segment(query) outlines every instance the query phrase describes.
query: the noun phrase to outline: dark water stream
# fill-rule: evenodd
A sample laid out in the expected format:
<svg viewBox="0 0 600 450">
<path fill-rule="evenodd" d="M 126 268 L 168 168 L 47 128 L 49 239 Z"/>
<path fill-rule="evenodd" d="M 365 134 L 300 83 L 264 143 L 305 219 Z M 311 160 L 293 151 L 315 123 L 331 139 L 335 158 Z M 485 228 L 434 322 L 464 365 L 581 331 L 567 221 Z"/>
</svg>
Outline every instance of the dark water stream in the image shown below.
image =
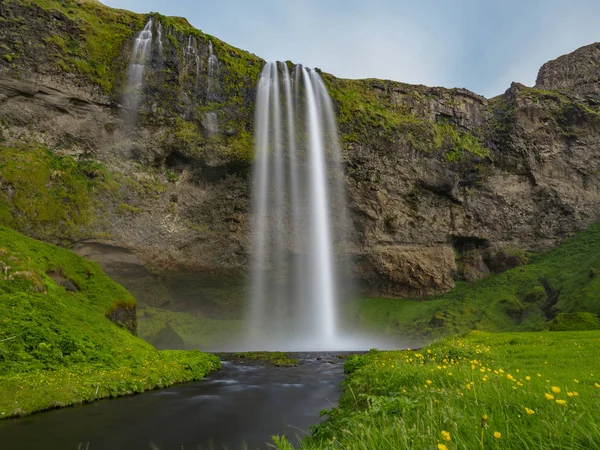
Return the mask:
<svg viewBox="0 0 600 450">
<path fill-rule="evenodd" d="M 303 355 L 304 363 L 298 367 L 284 368 L 245 365 L 225 361 L 222 369 L 201 381 L 139 395 L 95 402 L 95 403 L 45 412 L 18 419 L 0 421 L 0 450 L 75 450 L 79 448 L 93 450 L 176 450 L 266 448 L 272 434 L 286 434 L 294 444 L 304 435 L 309 426 L 318 422 L 320 411 L 336 404 L 340 393 L 338 386 L 343 377 L 343 362 L 333 354 Z"/>
</svg>

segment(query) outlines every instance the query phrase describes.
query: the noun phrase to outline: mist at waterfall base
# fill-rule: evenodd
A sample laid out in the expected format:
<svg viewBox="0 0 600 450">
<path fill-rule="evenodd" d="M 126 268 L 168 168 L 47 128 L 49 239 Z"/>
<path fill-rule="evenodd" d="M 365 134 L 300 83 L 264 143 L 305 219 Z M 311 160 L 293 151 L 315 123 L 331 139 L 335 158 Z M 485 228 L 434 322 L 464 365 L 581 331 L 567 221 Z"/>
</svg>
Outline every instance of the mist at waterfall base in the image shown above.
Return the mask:
<svg viewBox="0 0 600 450">
<path fill-rule="evenodd" d="M 252 245 L 250 301 L 248 311 L 249 331 L 244 347 L 256 350 L 314 351 L 323 350 L 358 350 L 371 348 L 383 343 L 374 341 L 372 337 L 345 333 L 339 322 L 339 310 L 354 294 L 348 254 L 349 224 L 346 197 L 337 128 L 332 103 L 323 80 L 316 71 L 296 65 L 291 71 L 286 64 L 270 62 L 265 65 L 258 82 L 255 124 L 255 158 L 253 174 L 251 233 Z"/>
</svg>

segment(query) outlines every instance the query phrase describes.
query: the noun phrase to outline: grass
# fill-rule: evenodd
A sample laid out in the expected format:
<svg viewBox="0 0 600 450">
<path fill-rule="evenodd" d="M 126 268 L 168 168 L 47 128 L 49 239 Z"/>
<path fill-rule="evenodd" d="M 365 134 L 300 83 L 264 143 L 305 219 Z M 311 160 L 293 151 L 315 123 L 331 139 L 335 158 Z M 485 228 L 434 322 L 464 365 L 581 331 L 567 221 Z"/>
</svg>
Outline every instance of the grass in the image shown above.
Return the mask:
<svg viewBox="0 0 600 450">
<path fill-rule="evenodd" d="M 270 351 L 268 352 L 240 352 L 229 354 L 228 357 L 237 360 L 253 363 L 259 363 L 271 366 L 280 367 L 292 367 L 297 366 L 301 363 L 296 359 L 291 357 L 284 352 Z"/>
<path fill-rule="evenodd" d="M 143 306 L 138 309 L 138 328 L 139 336 L 149 342 L 159 345 L 157 341 L 160 332 L 167 326 L 173 329 L 182 339 L 184 348 L 189 349 L 215 349 L 233 347 L 242 337 L 246 331 L 242 320 L 222 320 L 198 317 L 186 312 L 171 311 L 165 309 Z"/>
<path fill-rule="evenodd" d="M 560 314 L 587 313 L 592 316 L 600 314 L 600 278 L 595 273 L 600 264 L 600 221 L 547 253 L 530 257 L 527 265 L 519 266 L 498 275 L 493 275 L 473 283 L 459 283 L 451 292 L 425 299 L 404 299 L 370 298 L 360 300 L 346 306 L 344 312 L 347 325 L 368 331 L 381 332 L 394 337 L 411 336 L 430 340 L 475 329 L 494 332 L 507 331 L 537 331 L 548 330 L 559 322 L 564 325 L 566 318 Z M 598 322 L 585 315 L 572 315 L 568 317 L 571 330 L 580 327 L 594 328 Z M 550 297 L 557 296 L 555 305 Z"/>
<path fill-rule="evenodd" d="M 220 364 L 218 358 L 195 351 L 157 351 L 149 344 L 131 334 L 124 324 L 110 322 L 107 316 L 117 308 L 135 309 L 135 300 L 126 290 L 108 278 L 95 263 L 87 261 L 66 250 L 28 238 L 5 227 L 0 227 L 0 372 L 0 417 L 4 418 L 60 406 L 92 401 L 99 398 L 129 394 L 201 378 Z M 76 292 L 70 291 L 47 274 L 59 273 L 76 288 Z"/>
<path fill-rule="evenodd" d="M 495 334 L 473 331 L 461 337 L 449 338 L 417 351 L 371 352 L 365 355 L 350 357 L 344 365 L 347 376 L 339 406 L 326 412 L 328 420 L 312 428 L 312 434 L 299 445 L 303 449 L 540 449 L 583 449 L 600 448 L 600 426 L 596 419 L 600 395 L 600 369 L 596 361 L 600 350 L 600 331 L 552 333 L 503 333 Z M 275 438 L 279 449 L 292 449 L 291 444 L 283 438 Z"/>
</svg>

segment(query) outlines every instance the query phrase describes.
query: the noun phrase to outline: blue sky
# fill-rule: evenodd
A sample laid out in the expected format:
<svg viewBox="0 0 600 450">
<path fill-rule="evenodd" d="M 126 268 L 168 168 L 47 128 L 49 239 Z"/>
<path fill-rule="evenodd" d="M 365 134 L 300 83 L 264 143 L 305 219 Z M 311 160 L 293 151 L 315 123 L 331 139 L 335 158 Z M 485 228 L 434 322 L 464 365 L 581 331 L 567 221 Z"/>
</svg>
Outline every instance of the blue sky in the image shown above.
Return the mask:
<svg viewBox="0 0 600 450">
<path fill-rule="evenodd" d="M 318 67 L 339 77 L 350 78 L 374 77 L 432 86 L 463 87 L 489 97 L 505 92 L 512 80 L 533 86 L 539 67 L 545 62 L 577 48 L 600 40 L 600 0 L 411 0 L 204 0 L 102 0 L 106 5 L 141 12 L 157 11 L 166 15 L 184 16 L 198 29 L 268 60 L 290 60 L 312 67 Z"/>
</svg>

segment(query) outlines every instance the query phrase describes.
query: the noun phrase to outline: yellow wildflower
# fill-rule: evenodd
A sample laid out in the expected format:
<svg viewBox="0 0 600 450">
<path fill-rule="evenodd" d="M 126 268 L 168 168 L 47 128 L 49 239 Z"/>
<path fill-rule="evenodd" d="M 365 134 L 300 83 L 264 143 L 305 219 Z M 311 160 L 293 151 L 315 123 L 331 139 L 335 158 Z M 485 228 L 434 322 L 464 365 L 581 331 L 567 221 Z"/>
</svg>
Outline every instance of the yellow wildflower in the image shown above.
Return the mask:
<svg viewBox="0 0 600 450">
<path fill-rule="evenodd" d="M 576 391 L 573 391 L 573 395 L 574 397 L 578 397 L 579 395 L 580 394 Z"/>
<path fill-rule="evenodd" d="M 495 431 L 494 434 L 493 434 L 496 439 L 500 439 L 501 437 L 501 433 L 497 431 Z"/>
<path fill-rule="evenodd" d="M 562 405 L 561 406 L 566 404 L 567 402 L 564 400 L 557 400 L 555 401 L 558 405 Z"/>
<path fill-rule="evenodd" d="M 535 413 L 535 411 L 526 407 L 525 406 L 525 410 L 528 415 L 531 415 Z"/>
<path fill-rule="evenodd" d="M 428 380 L 426 381 L 427 385 L 431 385 L 432 383 L 432 381 L 430 380 Z"/>
<path fill-rule="evenodd" d="M 442 438 L 446 441 L 450 441 L 451 439 L 450 433 L 444 430 L 441 431 Z"/>
<path fill-rule="evenodd" d="M 560 388 L 556 386 L 552 386 L 551 389 L 553 393 L 558 394 L 562 391 L 561 390 Z"/>
<path fill-rule="evenodd" d="M 547 400 L 554 400 L 554 396 L 550 394 L 546 393 L 544 395 Z"/>
<path fill-rule="evenodd" d="M 576 379 L 572 380 L 576 383 L 579 383 L 579 380 Z"/>
<path fill-rule="evenodd" d="M 525 380 L 526 379 L 528 381 L 532 380 L 531 379 L 531 377 L 530 376 L 526 376 Z"/>
<path fill-rule="evenodd" d="M 439 442 L 437 446 L 438 450 L 448 450 L 448 447 L 445 445 L 440 443 Z"/>
<path fill-rule="evenodd" d="M 567 392 L 568 397 L 573 397 L 574 396 L 573 392 Z"/>
<path fill-rule="evenodd" d="M 597 383 L 597 382 L 593 385 L 597 388 L 600 388 L 600 384 Z"/>
</svg>

